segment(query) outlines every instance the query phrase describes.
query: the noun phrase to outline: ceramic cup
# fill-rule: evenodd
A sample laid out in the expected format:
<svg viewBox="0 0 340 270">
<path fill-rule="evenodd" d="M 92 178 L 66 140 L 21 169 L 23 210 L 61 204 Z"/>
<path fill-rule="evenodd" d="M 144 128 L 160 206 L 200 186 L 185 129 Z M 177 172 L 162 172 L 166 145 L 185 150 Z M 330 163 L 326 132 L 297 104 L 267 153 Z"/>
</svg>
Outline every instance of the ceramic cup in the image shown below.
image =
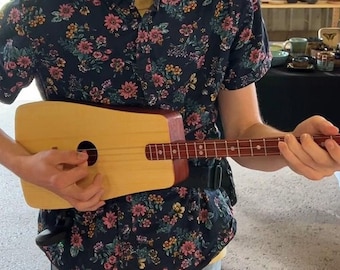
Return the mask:
<svg viewBox="0 0 340 270">
<path fill-rule="evenodd" d="M 283 49 L 287 51 L 289 46 L 290 55 L 293 57 L 301 56 L 306 54 L 307 42 L 308 42 L 307 38 L 297 37 L 293 37 L 288 40 L 286 40 L 283 44 Z"/>
<path fill-rule="evenodd" d="M 306 54 L 316 58 L 316 53 L 311 53 L 317 50 L 323 50 L 323 40 L 322 38 L 314 37 L 311 37 L 307 38 L 308 42 L 307 40 Z"/>
<path fill-rule="evenodd" d="M 317 52 L 317 69 L 321 71 L 333 71 L 334 69 L 335 58 L 335 54 L 333 52 L 327 51 Z"/>
</svg>

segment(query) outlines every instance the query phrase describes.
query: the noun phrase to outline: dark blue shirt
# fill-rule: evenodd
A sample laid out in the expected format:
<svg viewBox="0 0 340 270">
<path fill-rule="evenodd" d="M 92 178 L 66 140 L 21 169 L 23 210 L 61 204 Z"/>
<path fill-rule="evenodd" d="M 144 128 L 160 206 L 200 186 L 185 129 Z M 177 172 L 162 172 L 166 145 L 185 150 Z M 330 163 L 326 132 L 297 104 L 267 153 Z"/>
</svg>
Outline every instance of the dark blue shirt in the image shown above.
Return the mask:
<svg viewBox="0 0 340 270">
<path fill-rule="evenodd" d="M 258 1 L 244 0 L 227 1 L 223 0 L 158 0 L 142 18 L 131 1 L 105 0 L 18 0 L 12 1 L 3 8 L 0 15 L 0 46 L 1 50 L 0 83 L 0 99 L 7 103 L 13 102 L 22 88 L 28 85 L 35 79 L 43 98 L 47 100 L 69 100 L 107 105 L 144 106 L 178 111 L 182 115 L 186 139 L 202 139 L 219 137 L 219 132 L 215 125 L 217 117 L 217 97 L 219 91 L 234 90 L 244 87 L 260 79 L 268 69 L 270 65 L 266 34 Z M 140 193 L 109 200 L 104 207 L 95 212 L 83 213 L 70 209 L 73 221 L 64 241 L 43 248 L 48 257 L 61 269 L 198 269 L 206 264 L 227 245 L 234 235 L 236 227 L 227 195 L 222 190 L 203 190 L 194 188 L 174 187 L 167 189 Z M 54 223 L 59 212 L 43 210 L 40 216 L 40 229 Z"/>
</svg>

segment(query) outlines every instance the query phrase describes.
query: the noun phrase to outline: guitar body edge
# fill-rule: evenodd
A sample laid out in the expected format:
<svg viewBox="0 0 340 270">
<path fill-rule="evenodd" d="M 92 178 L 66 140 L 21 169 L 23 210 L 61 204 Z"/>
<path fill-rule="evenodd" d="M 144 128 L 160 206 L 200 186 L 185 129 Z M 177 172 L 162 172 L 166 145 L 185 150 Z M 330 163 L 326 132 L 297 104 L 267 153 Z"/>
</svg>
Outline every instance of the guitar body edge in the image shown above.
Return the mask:
<svg viewBox="0 0 340 270">
<path fill-rule="evenodd" d="M 79 182 L 79 186 L 86 186 L 90 184 L 97 173 L 104 175 L 104 185 L 105 193 L 103 197 L 105 200 L 139 192 L 168 188 L 181 182 L 188 176 L 188 167 L 187 160 L 171 160 L 151 161 L 146 159 L 145 152 L 145 146 L 150 143 L 167 143 L 175 141 L 184 141 L 184 133 L 182 119 L 178 113 L 168 111 L 157 112 L 143 110 L 142 112 L 134 111 L 118 110 L 69 102 L 49 101 L 39 101 L 19 106 L 16 113 L 15 126 L 15 140 L 32 153 L 55 148 L 62 150 L 80 150 L 80 146 L 89 144 L 94 146 L 97 153 L 96 163 L 89 167 L 89 177 Z M 25 199 L 28 205 L 34 208 L 45 209 L 63 209 L 72 207 L 69 203 L 50 191 L 32 184 L 22 179 L 21 183 Z"/>
</svg>

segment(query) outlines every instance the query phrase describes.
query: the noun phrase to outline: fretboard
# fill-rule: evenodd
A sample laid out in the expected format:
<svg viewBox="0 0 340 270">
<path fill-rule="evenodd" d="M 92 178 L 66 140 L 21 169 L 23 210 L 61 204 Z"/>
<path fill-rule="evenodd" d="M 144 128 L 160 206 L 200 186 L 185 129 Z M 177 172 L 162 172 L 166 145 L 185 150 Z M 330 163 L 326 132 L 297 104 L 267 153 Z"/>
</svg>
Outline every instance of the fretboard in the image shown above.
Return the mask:
<svg viewBox="0 0 340 270">
<path fill-rule="evenodd" d="M 203 158 L 239 157 L 271 156 L 280 155 L 278 144 L 279 141 L 283 141 L 283 137 L 278 137 L 274 138 L 249 139 L 235 140 L 215 140 L 191 141 L 150 144 L 146 145 L 145 150 L 147 159 L 152 160 L 171 160 L 180 159 Z M 314 136 L 314 140 L 319 146 L 324 147 L 324 141 L 330 138 L 334 139 L 337 143 L 340 143 L 340 135 L 332 136 L 326 136 L 320 135 L 318 136 Z"/>
</svg>

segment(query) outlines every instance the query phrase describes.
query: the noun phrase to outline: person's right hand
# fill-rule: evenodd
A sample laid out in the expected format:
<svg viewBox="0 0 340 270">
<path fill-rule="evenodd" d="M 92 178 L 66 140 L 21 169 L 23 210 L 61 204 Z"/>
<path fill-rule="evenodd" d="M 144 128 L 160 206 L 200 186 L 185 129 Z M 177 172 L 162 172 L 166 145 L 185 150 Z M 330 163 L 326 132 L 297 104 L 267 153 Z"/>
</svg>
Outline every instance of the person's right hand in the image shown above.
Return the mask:
<svg viewBox="0 0 340 270">
<path fill-rule="evenodd" d="M 66 151 L 52 149 L 50 150 L 40 152 L 33 155 L 23 156 L 20 162 L 20 177 L 24 180 L 47 189 L 53 192 L 70 203 L 75 208 L 79 211 L 95 211 L 106 203 L 101 198 L 104 192 L 102 185 L 102 176 L 99 174 L 94 177 L 94 182 L 85 188 L 81 187 L 76 183 L 89 175 L 87 162 L 88 156 L 86 152 Z"/>
</svg>

